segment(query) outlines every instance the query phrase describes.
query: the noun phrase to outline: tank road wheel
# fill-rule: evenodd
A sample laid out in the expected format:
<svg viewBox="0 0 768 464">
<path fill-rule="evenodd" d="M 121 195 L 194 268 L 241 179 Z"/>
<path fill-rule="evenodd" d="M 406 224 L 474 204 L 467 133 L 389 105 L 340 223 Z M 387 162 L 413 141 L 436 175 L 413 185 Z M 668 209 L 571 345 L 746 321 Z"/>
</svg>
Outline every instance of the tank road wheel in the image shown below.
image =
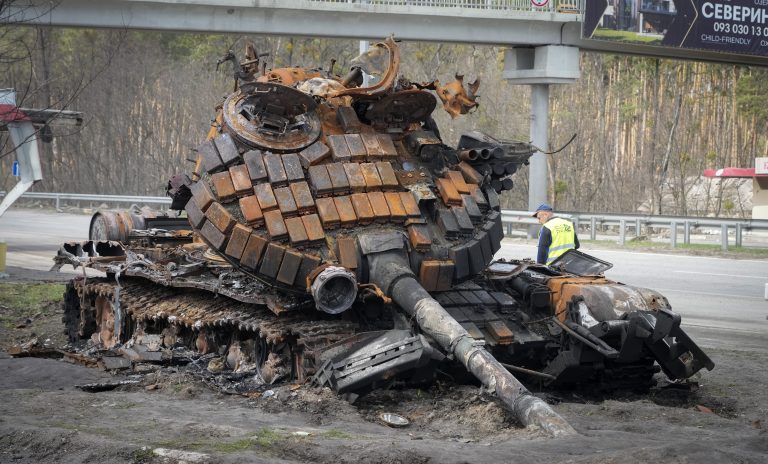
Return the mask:
<svg viewBox="0 0 768 464">
<path fill-rule="evenodd" d="M 235 372 L 244 372 L 254 370 L 265 384 L 272 384 L 281 380 L 291 380 L 293 364 L 293 359 L 290 348 L 287 343 L 281 343 L 275 346 L 262 337 L 242 338 L 242 335 L 235 334 L 226 354 L 226 365 Z"/>
<path fill-rule="evenodd" d="M 64 334 L 68 336 L 69 342 L 74 343 L 89 338 L 96 329 L 96 325 L 92 311 L 88 308 L 83 309 L 81 302 L 81 298 L 73 282 L 68 282 L 64 293 L 63 314 L 62 321 L 65 327 Z"/>
<path fill-rule="evenodd" d="M 95 343 L 100 343 L 103 347 L 108 349 L 113 347 L 120 341 L 115 338 L 115 316 L 110 299 L 100 295 L 96 297 L 95 306 L 95 317 L 97 329 L 93 337 Z"/>
</svg>

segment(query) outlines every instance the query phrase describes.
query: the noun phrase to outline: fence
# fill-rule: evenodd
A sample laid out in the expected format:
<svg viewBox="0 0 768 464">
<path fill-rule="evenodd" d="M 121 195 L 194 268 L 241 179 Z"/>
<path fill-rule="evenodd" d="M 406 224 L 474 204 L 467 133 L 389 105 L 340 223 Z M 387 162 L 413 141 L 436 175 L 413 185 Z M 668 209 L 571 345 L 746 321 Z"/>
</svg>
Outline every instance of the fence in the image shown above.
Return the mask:
<svg viewBox="0 0 768 464">
<path fill-rule="evenodd" d="M 652 227 L 669 230 L 670 247 L 677 247 L 679 228 L 683 230 L 683 243 L 691 244 L 691 233 L 694 228 L 705 227 L 719 229 L 721 248 L 726 251 L 729 245 L 728 241 L 729 231 L 734 230 L 734 244 L 738 247 L 743 246 L 743 232 L 755 230 L 768 231 L 768 220 L 758 219 L 711 218 L 675 216 L 624 215 L 620 214 L 568 212 L 560 215 L 571 219 L 580 231 L 588 229 L 590 240 L 596 240 L 598 228 L 613 227 L 618 228 L 618 243 L 624 246 L 627 230 L 634 229 L 636 235 L 640 236 L 643 227 L 648 228 Z M 22 195 L 22 199 L 37 199 L 54 200 L 56 209 L 60 210 L 62 201 L 93 202 L 112 204 L 143 204 L 170 205 L 171 199 L 167 197 L 106 195 L 59 193 L 27 192 Z M 502 221 L 505 225 L 507 236 L 511 235 L 515 225 L 528 226 L 537 225 L 538 221 L 527 211 L 503 210 Z M 0 192 L 0 197 L 4 196 L 6 192 Z"/>
<path fill-rule="evenodd" d="M 627 229 L 634 229 L 636 237 L 640 235 L 643 227 L 665 229 L 669 230 L 669 238 L 671 247 L 676 247 L 678 243 L 678 234 L 682 228 L 684 244 L 691 244 L 691 234 L 693 229 L 703 227 L 719 229 L 721 249 L 727 251 L 729 244 L 729 231 L 734 230 L 734 244 L 738 247 L 743 246 L 743 235 L 745 231 L 759 230 L 768 231 L 768 220 L 758 219 L 721 218 L 673 216 L 627 215 L 606 213 L 590 213 L 570 212 L 559 214 L 573 221 L 578 231 L 588 229 L 590 239 L 595 241 L 598 229 L 606 227 L 617 227 L 619 245 L 625 245 Z M 539 224 L 529 211 L 519 211 L 503 210 L 501 219 L 506 226 L 506 234 L 511 236 L 514 224 L 528 225 Z"/>
</svg>

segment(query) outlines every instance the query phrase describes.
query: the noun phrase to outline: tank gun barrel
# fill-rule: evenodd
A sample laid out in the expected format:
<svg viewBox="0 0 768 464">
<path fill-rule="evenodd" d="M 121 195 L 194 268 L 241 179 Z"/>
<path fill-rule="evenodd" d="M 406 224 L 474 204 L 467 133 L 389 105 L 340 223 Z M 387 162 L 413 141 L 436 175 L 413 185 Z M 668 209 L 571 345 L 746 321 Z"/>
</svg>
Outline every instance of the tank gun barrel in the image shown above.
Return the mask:
<svg viewBox="0 0 768 464">
<path fill-rule="evenodd" d="M 430 336 L 447 352 L 455 357 L 488 389 L 494 392 L 507 409 L 511 411 L 519 422 L 524 425 L 537 425 L 552 436 L 565 436 L 577 433 L 568 422 L 550 408 L 547 403 L 532 394 L 483 347 L 483 342 L 474 339 L 416 280 L 401 249 L 392 248 L 387 251 L 367 255 L 371 282 L 377 285 L 388 295 L 407 313 L 413 317 L 423 331 Z"/>
</svg>

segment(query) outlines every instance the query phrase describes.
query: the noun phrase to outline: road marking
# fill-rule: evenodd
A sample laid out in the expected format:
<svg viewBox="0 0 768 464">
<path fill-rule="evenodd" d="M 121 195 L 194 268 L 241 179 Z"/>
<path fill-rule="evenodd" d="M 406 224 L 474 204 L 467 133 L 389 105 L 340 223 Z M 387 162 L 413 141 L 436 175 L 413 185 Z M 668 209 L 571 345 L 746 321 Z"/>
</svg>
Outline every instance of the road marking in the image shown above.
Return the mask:
<svg viewBox="0 0 768 464">
<path fill-rule="evenodd" d="M 737 298 L 759 300 L 765 300 L 761 297 L 748 296 L 737 294 L 727 294 L 723 293 L 703 292 L 690 290 L 668 289 L 656 288 L 652 289 L 662 294 L 671 292 L 680 293 L 700 295 L 704 295 L 717 296 L 731 298 Z"/>
<path fill-rule="evenodd" d="M 696 274 L 700 275 L 723 276 L 728 277 L 751 278 L 764 280 L 768 280 L 768 276 L 760 276 L 738 275 L 729 274 L 711 273 L 705 272 L 691 271 L 675 270 L 674 273 Z"/>
</svg>

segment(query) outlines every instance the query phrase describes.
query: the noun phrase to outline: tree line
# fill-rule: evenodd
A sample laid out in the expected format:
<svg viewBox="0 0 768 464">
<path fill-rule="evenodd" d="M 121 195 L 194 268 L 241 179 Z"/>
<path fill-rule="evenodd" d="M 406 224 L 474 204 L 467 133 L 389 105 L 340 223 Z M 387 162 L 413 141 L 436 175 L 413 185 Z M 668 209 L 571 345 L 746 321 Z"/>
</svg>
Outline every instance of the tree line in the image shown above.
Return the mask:
<svg viewBox="0 0 768 464">
<path fill-rule="evenodd" d="M 754 157 L 768 154 L 768 94 L 765 90 L 766 72 L 758 68 L 582 52 L 582 78 L 574 84 L 551 86 L 549 148 L 559 148 L 576 132 L 577 138 L 560 153 L 548 156 L 550 199 L 558 209 L 572 211 L 647 212 L 680 215 L 744 214 L 723 191 L 727 183 L 702 183 L 700 176 L 704 168 L 751 167 Z M 232 35 L 37 28 L 7 25 L 0 27 L 0 87 L 14 87 L 19 93 L 19 106 L 63 108 L 84 112 L 85 124 L 75 134 L 59 133 L 42 149 L 44 180 L 36 187 L 37 191 L 148 195 L 162 195 L 169 176 L 190 170 L 194 147 L 204 140 L 216 106 L 233 87 L 232 68 L 227 62 L 217 69 L 216 62 L 230 49 L 241 56 L 245 37 Z M 466 130 L 480 130 L 500 139 L 529 141 L 530 108 L 528 87 L 511 85 L 502 79 L 503 51 L 500 47 L 410 42 L 401 44 L 401 74 L 416 82 L 453 80 L 456 73 L 466 75 L 465 83 L 480 77 L 480 107 L 472 114 L 453 120 L 438 107 L 435 118 L 445 142 L 453 145 Z M 260 53 L 267 52 L 270 67 L 293 66 L 322 67 L 343 74 L 358 51 L 359 41 L 322 39 L 250 36 Z M 505 208 L 527 209 L 527 168 L 514 176 L 516 188 L 504 195 Z M 0 189 L 9 190 L 15 182 L 9 173 L 13 154 L 6 135 L 0 133 Z"/>
</svg>

